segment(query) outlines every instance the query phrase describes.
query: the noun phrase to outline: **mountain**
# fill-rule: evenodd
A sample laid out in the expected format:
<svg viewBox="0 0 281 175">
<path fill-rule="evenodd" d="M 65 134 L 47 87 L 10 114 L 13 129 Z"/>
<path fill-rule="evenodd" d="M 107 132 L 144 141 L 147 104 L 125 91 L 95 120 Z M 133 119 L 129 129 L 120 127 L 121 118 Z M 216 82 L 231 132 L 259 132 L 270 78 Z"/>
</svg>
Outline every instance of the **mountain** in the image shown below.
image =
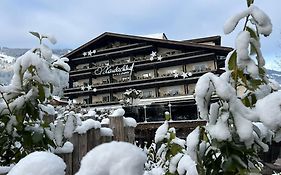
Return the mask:
<svg viewBox="0 0 281 175">
<path fill-rule="evenodd" d="M 6 55 L 11 56 L 16 58 L 22 55 L 28 51 L 30 49 L 26 48 L 12 48 L 4 47 L 0 47 L 0 53 L 4 53 Z M 52 50 L 55 55 L 61 56 L 69 52 L 71 50 L 69 49 L 54 49 Z"/>
<path fill-rule="evenodd" d="M 13 75 L 13 70 L 12 65 L 14 64 L 15 60 L 15 58 L 11 56 L 7 56 L 7 55 L 0 52 L 0 69 L 1 67 L 0 72 L 0 84 L 9 84 L 10 81 Z"/>
<path fill-rule="evenodd" d="M 267 69 L 267 73 L 270 79 L 274 79 L 276 81 L 281 85 L 281 71 L 279 71 Z"/>
</svg>

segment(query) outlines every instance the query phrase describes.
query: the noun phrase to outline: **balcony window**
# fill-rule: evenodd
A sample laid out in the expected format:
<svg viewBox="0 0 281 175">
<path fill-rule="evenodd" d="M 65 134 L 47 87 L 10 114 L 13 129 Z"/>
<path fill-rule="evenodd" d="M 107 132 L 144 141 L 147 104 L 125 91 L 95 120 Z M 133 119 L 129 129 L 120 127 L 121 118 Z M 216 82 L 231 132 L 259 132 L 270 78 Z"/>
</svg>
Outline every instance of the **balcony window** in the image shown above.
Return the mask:
<svg viewBox="0 0 281 175">
<path fill-rule="evenodd" d="M 177 90 L 170 90 L 163 93 L 164 98 L 165 97 L 168 96 L 175 96 L 179 95 L 179 91 Z"/>
<path fill-rule="evenodd" d="M 84 98 L 83 100 L 83 104 L 90 104 L 90 99 L 88 98 Z"/>
<path fill-rule="evenodd" d="M 126 58 L 122 58 L 114 60 L 113 59 L 114 64 L 125 64 L 130 63 L 130 57 L 124 57 Z"/>
<path fill-rule="evenodd" d="M 193 65 L 192 71 L 195 72 L 197 72 L 208 71 L 212 69 L 206 64 L 208 63 L 204 63 L 202 64 L 197 64 Z"/>
<path fill-rule="evenodd" d="M 76 88 L 74 87 L 79 87 L 80 86 L 79 82 L 73 82 L 73 87 Z"/>
<path fill-rule="evenodd" d="M 188 95 L 192 95 L 196 92 L 195 91 L 196 84 L 189 84 L 188 87 Z"/>
<path fill-rule="evenodd" d="M 122 99 L 120 99 L 116 96 L 113 95 L 113 99 L 111 100 L 116 101 L 117 101 L 117 102 L 121 100 Z"/>
<path fill-rule="evenodd" d="M 144 79 L 150 79 L 152 77 L 151 73 L 143 73 L 142 76 Z"/>
<path fill-rule="evenodd" d="M 110 100 L 109 101 L 110 97 L 107 95 L 103 96 L 102 97 L 102 102 L 109 102 Z"/>
<path fill-rule="evenodd" d="M 153 97 L 153 91 L 151 90 L 147 91 L 143 91 L 143 98 L 149 98 Z"/>
<path fill-rule="evenodd" d="M 181 95 L 185 94 L 184 87 L 183 85 L 178 85 L 180 86 L 175 86 L 161 87 L 159 90 L 161 98 L 162 97 L 169 97 Z"/>
<path fill-rule="evenodd" d="M 88 83 L 87 82 L 83 82 L 84 87 L 85 86 L 88 86 Z"/>
<path fill-rule="evenodd" d="M 98 62 L 94 64 L 98 67 L 102 67 L 107 66 L 109 65 L 109 61 L 101 61 L 103 62 Z"/>
<path fill-rule="evenodd" d="M 102 84 L 108 84 L 109 83 L 109 79 L 103 79 L 102 82 Z"/>
<path fill-rule="evenodd" d="M 183 72 L 183 67 L 181 66 L 171 66 L 169 67 L 159 68 L 158 71 L 159 76 L 162 77 L 166 77 L 173 76 L 176 71 L 178 73 Z"/>
<path fill-rule="evenodd" d="M 89 68 L 89 64 L 79 64 L 81 65 L 77 65 L 76 68 L 77 70 L 88 69 Z"/>
<path fill-rule="evenodd" d="M 121 77 L 120 82 L 126 82 L 130 80 L 130 77 Z"/>
</svg>

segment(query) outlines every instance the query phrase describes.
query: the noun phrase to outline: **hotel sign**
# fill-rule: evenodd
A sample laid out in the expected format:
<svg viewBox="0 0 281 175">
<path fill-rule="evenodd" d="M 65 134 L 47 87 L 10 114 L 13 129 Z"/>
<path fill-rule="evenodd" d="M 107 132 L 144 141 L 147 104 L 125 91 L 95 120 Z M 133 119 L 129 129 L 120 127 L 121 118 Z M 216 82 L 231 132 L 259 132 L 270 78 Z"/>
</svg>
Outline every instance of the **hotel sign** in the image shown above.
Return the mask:
<svg viewBox="0 0 281 175">
<path fill-rule="evenodd" d="M 108 65 L 109 66 L 100 67 L 96 68 L 93 73 L 95 75 L 100 75 L 117 74 L 122 74 L 131 73 L 133 71 L 134 63 L 130 63 L 132 64 L 127 64 L 114 66 Z"/>
</svg>

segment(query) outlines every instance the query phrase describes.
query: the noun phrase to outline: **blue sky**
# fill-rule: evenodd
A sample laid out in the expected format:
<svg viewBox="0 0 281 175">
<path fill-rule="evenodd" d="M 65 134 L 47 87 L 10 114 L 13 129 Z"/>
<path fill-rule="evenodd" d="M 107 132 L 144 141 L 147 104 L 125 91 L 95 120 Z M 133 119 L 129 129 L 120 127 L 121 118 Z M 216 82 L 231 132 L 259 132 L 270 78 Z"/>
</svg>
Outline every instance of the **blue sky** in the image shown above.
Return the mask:
<svg viewBox="0 0 281 175">
<path fill-rule="evenodd" d="M 0 29 L 0 46 L 27 48 L 35 46 L 37 42 L 32 36 L 28 34 L 28 31 L 37 31 L 56 36 L 58 43 L 52 48 L 68 48 L 73 49 L 107 31 L 111 32 L 141 35 L 164 32 L 169 39 L 177 40 L 181 40 L 214 35 L 222 35 L 222 41 L 224 46 L 233 46 L 235 37 L 238 31 L 229 35 L 224 35 L 222 29 L 223 24 L 229 17 L 246 8 L 246 0 L 104 0 L 100 1 L 94 0 L 0 0 L 0 18 L 1 22 Z M 264 11 L 271 17 L 273 25 L 273 31 L 272 35 L 266 38 L 262 38 L 262 49 L 265 56 L 268 61 L 275 59 L 281 54 L 281 16 L 280 14 L 281 0 L 256 0 L 255 4 Z"/>
</svg>

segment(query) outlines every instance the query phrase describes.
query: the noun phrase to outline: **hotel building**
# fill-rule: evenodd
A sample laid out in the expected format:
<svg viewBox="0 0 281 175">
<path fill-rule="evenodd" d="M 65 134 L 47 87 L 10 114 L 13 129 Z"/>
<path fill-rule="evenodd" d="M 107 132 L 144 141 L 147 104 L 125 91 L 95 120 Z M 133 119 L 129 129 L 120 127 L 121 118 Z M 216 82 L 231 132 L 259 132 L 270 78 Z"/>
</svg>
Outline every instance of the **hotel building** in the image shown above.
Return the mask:
<svg viewBox="0 0 281 175">
<path fill-rule="evenodd" d="M 221 46 L 221 37 L 217 36 L 188 40 L 178 41 L 168 40 L 165 34 L 154 36 L 135 36 L 120 34 L 106 32 L 69 53 L 65 55 L 69 60 L 69 64 L 71 68 L 70 74 L 69 87 L 64 91 L 64 95 L 75 100 L 84 107 L 101 108 L 118 107 L 123 99 L 125 90 L 134 89 L 143 91 L 141 99 L 136 100 L 131 106 L 126 108 L 126 116 L 134 117 L 138 121 L 149 120 L 147 121 L 163 120 L 165 111 L 169 111 L 173 119 L 178 120 L 185 119 L 193 119 L 197 118 L 197 110 L 193 94 L 196 82 L 200 76 L 207 72 L 212 72 L 216 74 L 222 74 L 226 55 L 233 49 Z"/>
</svg>

